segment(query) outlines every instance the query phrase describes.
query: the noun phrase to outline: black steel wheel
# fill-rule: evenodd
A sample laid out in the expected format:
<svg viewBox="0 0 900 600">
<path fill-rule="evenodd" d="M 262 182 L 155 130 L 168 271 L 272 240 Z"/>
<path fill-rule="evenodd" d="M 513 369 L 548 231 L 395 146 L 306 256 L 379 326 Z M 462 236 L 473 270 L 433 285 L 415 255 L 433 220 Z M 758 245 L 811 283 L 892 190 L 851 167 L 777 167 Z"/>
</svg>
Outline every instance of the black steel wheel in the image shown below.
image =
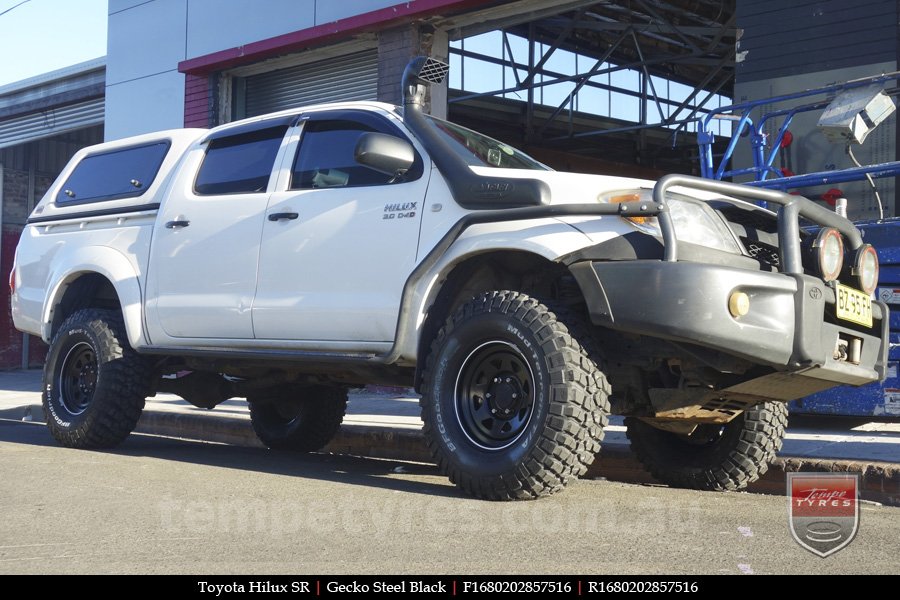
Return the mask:
<svg viewBox="0 0 900 600">
<path fill-rule="evenodd" d="M 51 344 L 44 370 L 43 405 L 48 427 L 54 438 L 64 446 L 82 448 L 110 448 L 122 442 L 135 427 L 143 409 L 145 400 L 150 391 L 152 372 L 144 358 L 133 351 L 129 345 L 121 313 L 111 310 L 86 309 L 72 313 L 60 327 Z"/>
<path fill-rule="evenodd" d="M 440 469 L 464 491 L 476 497 L 496 500 L 537 498 L 559 490 L 585 472 L 599 450 L 608 416 L 609 386 L 599 366 L 597 355 L 585 349 L 592 347 L 586 330 L 575 316 L 517 292 L 495 291 L 483 294 L 464 304 L 446 323 L 434 341 L 422 375 L 422 414 L 426 442 Z"/>
<path fill-rule="evenodd" d="M 60 399 L 62 405 L 68 413 L 74 416 L 82 414 L 90 404 L 95 392 L 97 381 L 98 366 L 97 357 L 91 345 L 85 342 L 81 342 L 74 345 L 68 352 L 64 359 L 59 379 Z"/>
<path fill-rule="evenodd" d="M 486 450 L 501 450 L 516 442 L 526 430 L 534 411 L 534 376 L 525 356 L 511 343 L 503 341 L 485 342 L 474 349 L 464 361 L 459 373 L 456 386 L 456 416 L 462 431 L 470 442 Z"/>
<path fill-rule="evenodd" d="M 272 449 L 305 452 L 317 451 L 326 445 L 338 431 L 346 411 L 347 401 L 347 391 L 344 387 L 323 385 L 282 385 L 253 394 L 248 398 L 252 425 L 257 436 L 264 445 Z"/>
</svg>

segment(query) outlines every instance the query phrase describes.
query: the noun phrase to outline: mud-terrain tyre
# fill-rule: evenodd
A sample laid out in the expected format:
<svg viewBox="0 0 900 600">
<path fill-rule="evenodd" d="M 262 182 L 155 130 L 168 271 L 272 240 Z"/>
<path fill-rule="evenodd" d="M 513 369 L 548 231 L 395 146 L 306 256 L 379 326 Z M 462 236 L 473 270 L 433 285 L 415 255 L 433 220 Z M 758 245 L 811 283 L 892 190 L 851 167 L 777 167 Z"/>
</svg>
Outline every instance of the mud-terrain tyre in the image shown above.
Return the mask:
<svg viewBox="0 0 900 600">
<path fill-rule="evenodd" d="M 442 472 L 463 491 L 476 497 L 493 500 L 530 499 L 554 493 L 585 472 L 599 450 L 609 411 L 609 385 L 597 361 L 584 349 L 591 346 L 585 329 L 576 317 L 564 311 L 556 312 L 532 297 L 513 291 L 490 291 L 465 303 L 449 318 L 433 342 L 422 377 L 421 407 L 426 444 Z"/>
<path fill-rule="evenodd" d="M 766 402 L 745 411 L 725 425 L 700 425 L 689 437 L 659 429 L 635 417 L 626 418 L 625 423 L 632 450 L 637 458 L 658 481 L 676 487 L 713 491 L 727 491 L 744 489 L 765 474 L 783 444 L 788 414 L 786 403 Z"/>
<path fill-rule="evenodd" d="M 60 327 L 50 346 L 44 369 L 42 401 L 48 428 L 53 437 L 63 446 L 75 448 L 111 448 L 122 442 L 136 426 L 150 391 L 151 371 L 149 363 L 129 346 L 121 313 L 113 310 L 85 309 L 71 314 Z"/>
<path fill-rule="evenodd" d="M 328 444 L 338 431 L 345 414 L 347 405 L 347 391 L 344 387 L 323 385 L 282 385 L 248 397 L 252 426 L 257 436 L 264 445 L 271 449 L 301 452 L 315 452 Z"/>
</svg>

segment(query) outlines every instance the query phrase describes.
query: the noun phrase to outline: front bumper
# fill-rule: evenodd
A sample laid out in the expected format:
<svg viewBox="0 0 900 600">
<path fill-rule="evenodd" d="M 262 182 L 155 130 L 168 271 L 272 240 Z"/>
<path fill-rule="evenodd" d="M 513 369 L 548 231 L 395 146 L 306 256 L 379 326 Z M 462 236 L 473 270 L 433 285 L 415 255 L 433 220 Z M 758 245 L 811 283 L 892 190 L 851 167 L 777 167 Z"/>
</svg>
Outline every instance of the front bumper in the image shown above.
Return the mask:
<svg viewBox="0 0 900 600">
<path fill-rule="evenodd" d="M 839 384 L 861 385 L 885 379 L 888 347 L 888 309 L 884 303 L 873 301 L 873 325 L 871 329 L 842 324 L 833 319 L 835 298 L 834 291 L 820 280 L 807 275 L 763 272 L 701 263 L 636 260 L 617 262 L 580 262 L 570 266 L 587 301 L 591 319 L 595 324 L 618 331 L 701 346 L 744 359 L 755 364 L 773 367 L 776 372 L 798 376 L 788 386 L 783 378 L 772 380 L 772 389 L 758 395 L 779 400 L 790 400 Z M 750 312 L 737 319 L 728 310 L 728 298 L 734 291 L 742 291 L 750 297 Z M 840 338 L 845 341 L 859 340 L 858 361 L 835 359 L 835 350 Z"/>
</svg>

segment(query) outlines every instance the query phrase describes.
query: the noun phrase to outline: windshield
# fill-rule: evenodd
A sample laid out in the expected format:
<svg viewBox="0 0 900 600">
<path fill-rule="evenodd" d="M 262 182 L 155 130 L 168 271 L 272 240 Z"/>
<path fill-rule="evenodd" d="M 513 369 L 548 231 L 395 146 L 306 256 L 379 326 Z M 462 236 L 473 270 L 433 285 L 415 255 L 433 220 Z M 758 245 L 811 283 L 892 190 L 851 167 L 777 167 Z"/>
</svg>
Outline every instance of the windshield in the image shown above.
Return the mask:
<svg viewBox="0 0 900 600">
<path fill-rule="evenodd" d="M 553 170 L 520 151 L 499 141 L 455 124 L 426 115 L 427 120 L 448 144 L 452 150 L 464 160 L 469 166 L 481 166 L 503 168 L 539 170 Z"/>
</svg>

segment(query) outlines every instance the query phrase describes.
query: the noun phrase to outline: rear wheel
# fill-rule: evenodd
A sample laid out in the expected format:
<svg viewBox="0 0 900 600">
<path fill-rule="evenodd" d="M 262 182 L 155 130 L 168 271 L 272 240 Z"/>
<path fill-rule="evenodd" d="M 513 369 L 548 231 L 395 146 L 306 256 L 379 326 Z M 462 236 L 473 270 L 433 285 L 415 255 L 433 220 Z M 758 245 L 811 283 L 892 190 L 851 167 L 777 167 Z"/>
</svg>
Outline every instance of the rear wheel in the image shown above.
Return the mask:
<svg viewBox="0 0 900 600">
<path fill-rule="evenodd" d="M 745 411 L 725 425 L 701 424 L 689 435 L 675 433 L 657 428 L 647 422 L 635 417 L 626 418 L 625 423 L 632 450 L 638 459 L 656 479 L 671 486 L 712 491 L 739 490 L 756 481 L 764 474 L 782 446 L 787 424 L 787 405 L 780 402 L 766 402 Z"/>
<path fill-rule="evenodd" d="M 585 349 L 584 331 L 572 316 L 554 311 L 538 301 L 518 292 L 497 291 L 485 293 L 463 305 L 438 333 L 423 373 L 422 415 L 426 442 L 439 467 L 452 481 L 469 494 L 486 499 L 529 499 L 554 493 L 585 472 L 599 450 L 607 418 L 609 386 L 595 361 Z"/>
<path fill-rule="evenodd" d="M 150 390 L 151 371 L 146 360 L 134 352 L 128 343 L 123 321 L 119 311 L 92 309 L 76 311 L 61 325 L 50 347 L 44 369 L 43 392 L 43 405 L 48 427 L 54 438 L 64 446 L 80 448 L 110 448 L 122 442 L 136 426 Z"/>
<path fill-rule="evenodd" d="M 327 445 L 338 431 L 346 411 L 347 401 L 347 390 L 341 387 L 321 385 L 308 386 L 284 385 L 248 397 L 252 425 L 257 436 L 263 444 L 272 449 L 306 452 L 314 452 Z"/>
</svg>

